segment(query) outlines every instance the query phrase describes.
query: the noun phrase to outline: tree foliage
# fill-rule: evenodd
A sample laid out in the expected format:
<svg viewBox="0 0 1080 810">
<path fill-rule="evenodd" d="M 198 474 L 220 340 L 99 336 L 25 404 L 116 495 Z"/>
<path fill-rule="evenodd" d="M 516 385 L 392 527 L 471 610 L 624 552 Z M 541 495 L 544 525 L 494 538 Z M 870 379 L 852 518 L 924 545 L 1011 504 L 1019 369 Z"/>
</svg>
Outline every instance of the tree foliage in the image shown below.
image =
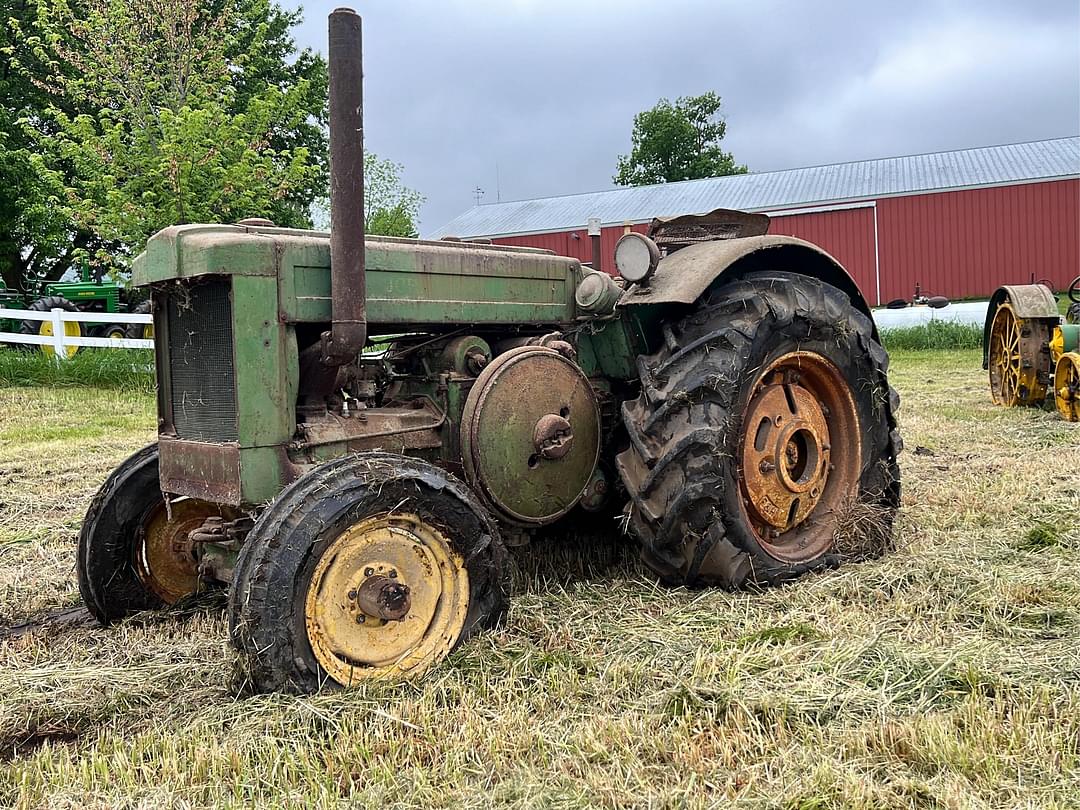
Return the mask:
<svg viewBox="0 0 1080 810">
<path fill-rule="evenodd" d="M 25 112 L 21 124 L 31 143 L 30 164 L 53 209 L 67 224 L 65 236 L 89 252 L 92 263 L 122 268 L 150 234 L 167 225 L 197 221 L 232 221 L 247 216 L 265 216 L 287 226 L 308 226 L 310 204 L 325 193 L 325 64 L 311 52 L 298 53 L 287 31 L 300 18 L 265 0 L 81 0 L 37 0 L 34 18 L 16 29 L 15 35 L 28 57 L 16 66 L 47 103 Z"/>
<path fill-rule="evenodd" d="M 613 182 L 624 187 L 746 173 L 747 167 L 736 163 L 732 154 L 722 150 L 721 142 L 726 133 L 726 122 L 720 114 L 721 97 L 711 91 L 698 96 L 680 97 L 673 103 L 663 97 L 653 108 L 635 115 L 630 154 L 619 156 Z"/>
<path fill-rule="evenodd" d="M 419 208 L 424 199 L 419 193 L 405 186 L 401 180 L 401 165 L 368 152 L 365 156 L 365 231 L 370 234 L 413 238 L 419 236 L 417 227 Z"/>
<path fill-rule="evenodd" d="M 47 95 L 27 77 L 20 66 L 34 62 L 28 45 L 15 34 L 33 20 L 36 12 L 35 0 L 10 0 L 0 13 L 0 275 L 10 287 L 19 288 L 22 276 L 29 270 L 55 263 L 56 258 L 72 252 L 74 240 L 68 233 L 67 220 L 56 195 L 63 190 L 52 186 L 40 175 L 35 159 L 33 142 L 19 122 L 28 111 L 43 108 L 47 102 Z"/>
<path fill-rule="evenodd" d="M 259 215 L 287 227 L 311 227 L 312 212 L 324 211 L 329 182 L 327 151 L 327 66 L 321 55 L 297 48 L 290 32 L 301 19 L 301 11 L 287 11 L 271 0 L 9 0 L 0 19 L 0 200 L 0 271 L 10 287 L 18 287 L 24 277 L 57 278 L 74 262 L 87 258 L 98 270 L 124 270 L 151 234 L 168 225 L 197 221 L 228 222 Z M 368 154 L 368 219 L 371 232 L 415 236 L 420 195 L 400 185 L 400 166 Z"/>
</svg>

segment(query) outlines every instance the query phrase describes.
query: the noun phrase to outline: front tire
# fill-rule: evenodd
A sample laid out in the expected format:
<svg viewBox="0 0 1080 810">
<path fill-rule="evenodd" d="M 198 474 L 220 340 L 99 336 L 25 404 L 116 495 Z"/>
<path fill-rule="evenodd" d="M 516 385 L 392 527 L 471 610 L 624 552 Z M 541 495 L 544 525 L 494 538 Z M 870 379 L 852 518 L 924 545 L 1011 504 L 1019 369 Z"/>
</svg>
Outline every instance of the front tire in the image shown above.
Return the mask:
<svg viewBox="0 0 1080 810">
<path fill-rule="evenodd" d="M 109 476 L 92 501 L 80 531 L 76 569 L 80 593 L 90 613 L 102 624 L 108 624 L 136 612 L 162 608 L 198 591 L 200 586 L 195 553 L 187 535 L 213 516 L 231 518 L 232 513 L 207 502 L 186 498 L 178 499 L 167 505 L 159 484 L 158 446 L 155 442 L 127 459 Z"/>
<path fill-rule="evenodd" d="M 618 470 L 631 498 L 627 525 L 642 545 L 642 558 L 664 581 L 675 584 L 738 587 L 779 582 L 839 561 L 844 556 L 872 556 L 887 547 L 899 498 L 899 473 L 896 456 L 902 446 L 893 416 L 900 400 L 887 381 L 888 354 L 874 338 L 872 322 L 839 290 L 815 279 L 792 273 L 757 273 L 708 291 L 688 315 L 665 331 L 665 344 L 654 354 L 640 358 L 641 394 L 622 408 L 631 446 L 617 457 Z"/>
<path fill-rule="evenodd" d="M 418 677 L 479 629 L 493 625 L 505 611 L 509 592 L 504 569 L 506 553 L 494 523 L 462 482 L 427 462 L 387 453 L 366 453 L 333 460 L 293 482 L 261 516 L 247 538 L 239 557 L 229 601 L 230 638 L 248 678 L 257 690 L 309 693 L 326 686 L 347 687 L 365 679 Z"/>
</svg>

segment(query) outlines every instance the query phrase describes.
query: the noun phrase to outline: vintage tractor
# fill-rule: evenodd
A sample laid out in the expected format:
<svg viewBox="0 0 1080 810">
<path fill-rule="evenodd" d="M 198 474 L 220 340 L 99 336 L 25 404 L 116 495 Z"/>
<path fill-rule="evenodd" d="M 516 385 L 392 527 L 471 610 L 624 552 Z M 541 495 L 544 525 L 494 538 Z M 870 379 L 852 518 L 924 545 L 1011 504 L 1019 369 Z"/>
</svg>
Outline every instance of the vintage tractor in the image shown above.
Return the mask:
<svg viewBox="0 0 1080 810">
<path fill-rule="evenodd" d="M 135 264 L 135 280 L 150 289 L 155 315 L 159 438 L 115 469 L 91 504 L 80 534 L 77 571 L 87 608 L 103 623 L 177 601 L 210 585 L 227 586 L 230 641 L 255 688 L 303 691 L 385 677 L 418 676 L 473 633 L 498 621 L 508 605 L 507 548 L 591 520 L 635 537 L 649 566 L 669 584 L 734 587 L 780 582 L 838 562 L 847 550 L 886 545 L 899 499 L 897 398 L 886 377 L 888 360 L 858 287 L 832 256 L 801 240 L 764 234 L 768 218 L 728 212 L 658 224 L 653 238 L 629 233 L 614 256 L 625 285 L 548 250 L 363 236 L 360 18 L 345 8 L 330 15 L 331 233 L 274 228 L 265 222 L 170 227 L 154 236 Z"/>
<path fill-rule="evenodd" d="M 991 393 L 994 403 L 1005 406 L 1040 405 L 1051 396 L 1059 413 L 1069 421 L 1080 421 L 1080 275 L 1071 284 L 1067 292 L 1070 303 L 1066 318 L 1061 318 L 1053 292 L 1043 284 L 1004 286 L 996 291 L 990 301 L 984 326 L 983 349 L 983 367 L 989 371 Z"/>
<path fill-rule="evenodd" d="M 64 322 L 66 336 L 81 337 L 85 329 L 88 336 L 119 339 L 126 338 L 153 338 L 152 326 L 142 324 L 120 324 L 111 321 L 107 315 L 117 313 L 150 313 L 150 301 L 145 300 L 133 306 L 123 285 L 94 274 L 85 261 L 79 268 L 79 280 L 50 282 L 37 278 L 27 278 L 22 281 L 28 295 L 8 289 L 0 280 L 0 308 L 19 309 L 42 312 L 60 309 L 70 312 L 102 313 L 101 322 Z M 0 331 L 16 331 L 26 334 L 52 335 L 53 325 L 51 321 L 7 319 L 0 323 Z M 51 356 L 55 350 L 51 344 L 43 344 L 36 348 Z M 68 356 L 73 356 L 79 349 L 74 345 L 66 349 Z"/>
</svg>

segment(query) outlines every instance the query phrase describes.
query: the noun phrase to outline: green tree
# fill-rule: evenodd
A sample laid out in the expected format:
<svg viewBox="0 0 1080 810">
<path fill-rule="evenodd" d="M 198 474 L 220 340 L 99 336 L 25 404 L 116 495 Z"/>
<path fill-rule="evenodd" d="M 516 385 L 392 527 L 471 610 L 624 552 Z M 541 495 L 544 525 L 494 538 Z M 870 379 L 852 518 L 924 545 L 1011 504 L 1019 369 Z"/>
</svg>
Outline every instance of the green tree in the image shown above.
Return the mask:
<svg viewBox="0 0 1080 810">
<path fill-rule="evenodd" d="M 56 195 L 63 190 L 47 183 L 37 172 L 32 141 L 20 121 L 33 110 L 43 108 L 47 102 L 47 95 L 21 66 L 35 64 L 35 57 L 25 41 L 18 38 L 16 33 L 34 21 L 36 14 L 36 0 L 9 0 L 0 12 L 0 276 L 10 288 L 19 289 L 24 276 L 42 274 L 66 255 L 65 268 L 78 243 L 86 243 L 86 236 L 69 233 L 69 222 Z"/>
<path fill-rule="evenodd" d="M 747 166 L 736 164 L 731 153 L 723 151 L 720 144 L 726 133 L 726 122 L 720 114 L 721 98 L 711 91 L 699 96 L 677 98 L 674 103 L 663 97 L 653 108 L 635 115 L 630 155 L 620 155 L 613 181 L 616 185 L 633 186 L 746 173 Z"/>
<path fill-rule="evenodd" d="M 309 51 L 298 52 L 288 30 L 301 18 L 265 0 L 37 0 L 32 20 L 14 20 L 14 66 L 44 98 L 45 104 L 23 111 L 19 125 L 31 142 L 27 161 L 38 188 L 46 192 L 49 209 L 64 222 L 66 236 L 85 235 L 82 250 L 99 266 L 122 269 L 153 232 L 172 224 L 199 221 L 232 221 L 247 216 L 265 216 L 284 226 L 310 227 L 310 208 L 326 195 L 326 67 L 322 59 Z M 63 261 L 49 268 L 51 278 L 63 273 Z M 31 241 L 21 249 L 24 256 L 40 247 Z"/>
<path fill-rule="evenodd" d="M 365 231 L 370 234 L 413 238 L 419 236 L 417 227 L 419 208 L 424 199 L 419 193 L 405 186 L 401 180 L 401 165 L 368 152 L 364 155 L 365 193 Z"/>
</svg>

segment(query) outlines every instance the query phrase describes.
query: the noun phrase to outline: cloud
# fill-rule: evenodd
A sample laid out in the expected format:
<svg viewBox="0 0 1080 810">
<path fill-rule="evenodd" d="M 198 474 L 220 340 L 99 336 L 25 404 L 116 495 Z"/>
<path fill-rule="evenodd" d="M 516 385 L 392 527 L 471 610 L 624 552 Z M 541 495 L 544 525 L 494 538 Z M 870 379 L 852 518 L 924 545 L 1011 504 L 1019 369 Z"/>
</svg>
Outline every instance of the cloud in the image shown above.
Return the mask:
<svg viewBox="0 0 1080 810">
<path fill-rule="evenodd" d="M 754 171 L 1070 135 L 1080 131 L 1080 9 L 1072 0 L 1024 4 L 994 0 L 910 0 L 904 3 L 724 2 L 577 0 L 415 0 L 364 4 L 366 136 L 369 148 L 405 165 L 405 180 L 426 195 L 421 231 L 429 231 L 473 204 L 472 189 L 485 188 L 484 202 L 579 192 L 610 187 L 617 154 L 628 151 L 632 116 L 659 99 L 715 90 L 723 96 L 728 124 L 727 147 Z M 297 40 L 325 52 L 325 17 L 340 1 L 308 3 Z"/>
</svg>

